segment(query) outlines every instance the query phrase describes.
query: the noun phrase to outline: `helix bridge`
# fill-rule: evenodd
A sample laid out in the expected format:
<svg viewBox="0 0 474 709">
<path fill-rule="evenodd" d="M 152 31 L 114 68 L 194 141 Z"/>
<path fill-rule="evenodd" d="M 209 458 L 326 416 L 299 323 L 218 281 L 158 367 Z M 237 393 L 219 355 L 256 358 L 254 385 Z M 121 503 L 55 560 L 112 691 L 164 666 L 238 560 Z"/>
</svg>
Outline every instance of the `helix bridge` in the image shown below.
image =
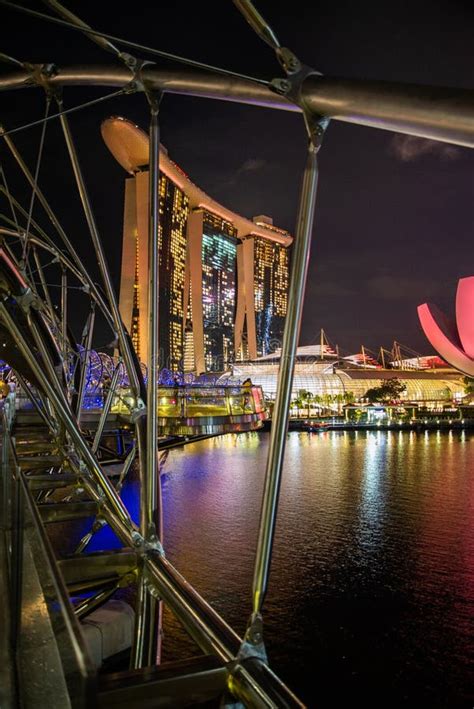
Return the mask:
<svg viewBox="0 0 474 709">
<path fill-rule="evenodd" d="M 177 374 L 162 368 L 158 378 L 157 427 L 159 435 L 181 437 L 209 435 L 256 430 L 268 419 L 268 411 L 261 387 L 250 384 L 243 386 L 234 377 L 205 375 L 198 377 L 193 374 Z M 81 396 L 81 421 L 89 427 L 110 432 L 112 422 L 117 436 L 122 436 L 124 427 L 128 430 L 136 404 L 132 387 L 122 360 L 106 353 L 86 350 L 83 345 L 78 344 L 68 370 L 69 389 L 72 396 L 79 394 L 74 387 L 75 368 L 79 367 L 85 371 Z M 19 387 L 15 388 L 15 408 L 17 421 L 34 421 L 37 417 L 37 409 L 28 394 Z M 0 362 L 0 374 L 4 382 L 11 384 L 16 383 L 16 374 L 7 362 Z M 139 364 L 145 387 L 147 384 L 147 371 L 144 363 Z M 37 396 L 38 392 L 32 387 L 32 393 Z"/>
<path fill-rule="evenodd" d="M 21 126 L 3 125 L 0 136 L 0 344 L 3 380 L 16 382 L 5 397 L 2 409 L 0 511 L 0 703 L 2 707 L 214 706 L 297 707 L 302 703 L 271 669 L 265 645 L 264 604 L 268 585 L 293 377 L 311 243 L 318 174 L 317 155 L 331 119 L 474 147 L 474 102 L 472 91 L 328 78 L 301 63 L 280 41 L 249 0 L 234 0 L 251 27 L 275 53 L 281 76 L 268 82 L 173 56 L 173 68 L 160 69 L 148 59 L 165 53 L 93 29 L 55 0 L 45 0 L 51 15 L 1 0 L 2 11 L 28 13 L 39 22 L 54 22 L 95 42 L 113 59 L 113 64 L 58 67 L 54 64 L 30 64 L 26 58 L 1 54 L 0 90 L 12 97 L 19 90 L 35 91 L 44 103 L 44 118 Z M 241 638 L 167 559 L 160 489 L 160 443 L 163 435 L 205 434 L 256 429 L 267 416 L 259 387 L 175 380 L 160 372 L 158 331 L 159 119 L 161 97 L 167 92 L 301 113 L 308 146 L 293 247 L 288 306 L 261 511 L 247 630 Z M 69 115 L 119 95 L 133 101 L 138 94 L 149 107 L 149 273 L 150 291 L 147 363 L 141 365 L 120 315 L 117 299 Z M 53 121 L 59 128 L 78 200 L 83 212 L 97 273 L 87 268 L 69 231 L 64 227 L 42 185 L 48 128 Z M 107 634 L 128 623 L 131 627 L 125 662 L 118 671 L 107 673 L 104 650 L 94 655 L 86 631 L 87 622 Z M 166 605 L 196 645 L 196 655 L 187 661 L 161 662 L 163 609 Z M 34 125 L 41 128 L 33 167 L 17 147 L 15 134 Z M 135 521 L 121 494 L 125 482 L 131 474 L 138 475 L 141 505 Z M 89 543 L 100 529 L 108 526 L 120 540 L 121 548 L 89 552 Z M 105 88 L 107 92 L 80 105 L 68 99 L 77 87 Z M 71 550 L 65 553 L 50 534 L 54 525 L 63 530 Z M 120 447 L 112 450 L 107 441 L 116 430 L 127 431 Z M 10 188 L 13 169 L 24 180 L 22 195 Z M 114 356 L 93 348 L 98 332 Z M 118 600 L 124 589 L 130 590 L 133 605 Z M 76 521 L 88 521 L 88 532 L 77 534 Z M 112 476 L 106 468 L 113 458 L 117 468 Z"/>
</svg>

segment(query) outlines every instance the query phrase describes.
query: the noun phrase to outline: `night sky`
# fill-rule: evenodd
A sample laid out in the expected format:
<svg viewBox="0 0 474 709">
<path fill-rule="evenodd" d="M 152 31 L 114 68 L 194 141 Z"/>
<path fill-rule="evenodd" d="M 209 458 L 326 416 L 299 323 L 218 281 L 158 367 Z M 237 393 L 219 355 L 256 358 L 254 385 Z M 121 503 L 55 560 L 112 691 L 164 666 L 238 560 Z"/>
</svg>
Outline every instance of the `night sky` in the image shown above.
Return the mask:
<svg viewBox="0 0 474 709">
<path fill-rule="evenodd" d="M 474 274 L 473 223 L 474 153 L 468 149 L 416 139 L 378 130 L 333 122 L 329 127 L 320 156 L 321 171 L 301 344 L 317 343 L 321 326 L 344 353 L 360 349 L 361 342 L 371 348 L 390 347 L 394 339 L 424 353 L 432 351 L 417 322 L 416 305 L 430 299 L 452 313 L 457 279 Z M 472 88 L 474 10 L 471 2 L 394 2 L 375 4 L 367 2 L 283 3 L 262 0 L 256 4 L 274 28 L 282 44 L 290 47 L 306 63 L 326 75 Z M 245 215 L 270 214 L 277 225 L 293 231 L 301 173 L 305 160 L 305 134 L 301 116 L 210 100 L 165 96 L 161 113 L 162 140 L 175 160 L 199 186 L 225 205 Z M 168 51 L 266 79 L 282 75 L 271 50 L 250 29 L 231 2 L 131 4 L 130 14 L 117 9 L 115 1 L 95 2 L 69 2 L 68 6 L 95 28 Z M 118 284 L 123 203 L 124 173 L 103 144 L 99 130 L 101 121 L 110 115 L 125 115 L 146 129 L 148 121 L 145 97 L 138 95 L 116 99 L 70 116 L 113 274 Z M 78 33 L 34 20 L 0 6 L 1 32 L 0 50 L 23 60 L 62 63 L 111 63 L 115 60 Z M 69 202 L 74 189 L 58 126 L 49 125 L 40 182 L 88 265 L 94 268 L 86 230 L 75 201 Z M 39 90 L 2 94 L 0 120 L 7 129 L 41 116 L 45 105 Z M 14 137 L 32 167 L 40 130 L 36 128 Z M 65 104 L 72 105 L 107 92 L 108 89 L 66 89 Z M 6 160 L 11 190 L 27 205 L 29 197 Z M 28 6 L 48 12 L 40 2 L 29 2 Z M 170 65 L 158 59 L 158 66 Z"/>
</svg>

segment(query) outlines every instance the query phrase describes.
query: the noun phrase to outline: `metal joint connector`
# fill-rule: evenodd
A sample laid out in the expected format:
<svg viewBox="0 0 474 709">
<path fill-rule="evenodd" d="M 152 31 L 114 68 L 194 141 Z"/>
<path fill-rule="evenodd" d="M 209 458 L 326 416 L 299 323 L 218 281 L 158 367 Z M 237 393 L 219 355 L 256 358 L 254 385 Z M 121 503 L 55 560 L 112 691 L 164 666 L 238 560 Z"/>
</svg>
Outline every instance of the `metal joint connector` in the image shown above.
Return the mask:
<svg viewBox="0 0 474 709">
<path fill-rule="evenodd" d="M 268 659 L 263 639 L 263 620 L 261 614 L 253 614 L 250 620 L 250 622 L 237 656 L 237 664 L 242 661 L 251 657 L 256 658 L 267 664 L 268 663 Z"/>
<path fill-rule="evenodd" d="M 23 63 L 23 67 L 29 74 L 31 82 L 43 88 L 49 94 L 51 91 L 50 79 L 53 78 L 59 74 L 59 70 L 58 66 L 52 63 L 38 64 Z"/>
<path fill-rule="evenodd" d="M 133 76 L 130 82 L 124 88 L 124 93 L 144 92 L 148 96 L 150 90 L 143 77 L 142 71 L 145 66 L 154 65 L 152 61 L 139 59 L 131 55 L 125 54 L 120 57 L 125 57 L 124 62 L 129 70 L 132 72 Z"/>
<path fill-rule="evenodd" d="M 141 533 L 135 530 L 132 534 L 132 538 L 133 544 L 137 551 L 146 557 L 149 552 L 153 552 L 157 553 L 162 556 L 165 556 L 164 550 L 162 545 L 160 541 L 157 536 L 153 534 L 147 539 L 144 538 Z"/>
<path fill-rule="evenodd" d="M 150 551 L 157 552 L 161 556 L 165 556 L 164 549 L 159 539 L 156 535 L 151 535 L 150 538 L 144 541 L 143 548 L 146 554 Z"/>
<path fill-rule="evenodd" d="M 298 73 L 302 67 L 301 63 L 294 53 L 289 49 L 285 47 L 278 47 L 275 51 L 278 59 L 282 67 L 287 75 L 290 75 Z"/>
<path fill-rule="evenodd" d="M 146 415 L 147 411 L 146 405 L 139 396 L 136 401 L 136 404 L 133 408 L 130 413 L 130 421 L 134 424 L 141 418 Z"/>
<path fill-rule="evenodd" d="M 144 540 L 142 536 L 138 531 L 134 530 L 131 534 L 131 536 L 132 542 L 134 547 L 138 549 L 142 547 Z"/>
<path fill-rule="evenodd" d="M 29 287 L 24 293 L 16 297 L 17 302 L 25 313 L 28 313 L 32 306 L 38 305 L 37 297 Z"/>
<path fill-rule="evenodd" d="M 145 586 L 150 595 L 157 600 L 162 600 L 161 596 L 156 587 L 145 575 L 144 580 Z"/>
<path fill-rule="evenodd" d="M 326 117 L 315 115 L 303 108 L 303 115 L 310 143 L 313 148 L 317 152 L 321 146 L 327 126 L 329 125 L 330 119 Z"/>
<path fill-rule="evenodd" d="M 299 64 L 299 68 L 295 71 L 287 72 L 287 78 L 275 78 L 270 83 L 270 88 L 277 93 L 284 96 L 293 103 L 305 110 L 305 106 L 302 97 L 302 87 L 304 83 L 309 76 L 322 76 L 321 73 L 306 65 Z"/>
</svg>

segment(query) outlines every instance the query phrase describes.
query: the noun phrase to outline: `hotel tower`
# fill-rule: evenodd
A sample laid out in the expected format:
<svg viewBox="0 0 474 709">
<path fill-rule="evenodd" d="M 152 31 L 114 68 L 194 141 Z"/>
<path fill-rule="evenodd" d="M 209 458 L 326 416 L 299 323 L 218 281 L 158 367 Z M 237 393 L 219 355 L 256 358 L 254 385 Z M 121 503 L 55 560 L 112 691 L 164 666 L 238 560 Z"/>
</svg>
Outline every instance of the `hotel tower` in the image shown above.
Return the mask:
<svg viewBox="0 0 474 709">
<path fill-rule="evenodd" d="M 160 147 L 159 253 L 159 323 L 160 367 L 176 372 L 223 372 L 236 360 L 252 360 L 272 352 L 280 346 L 287 306 L 290 234 L 272 225 L 270 217 L 260 216 L 250 220 L 223 207 L 197 187 L 169 157 L 165 148 Z M 124 228 L 120 290 L 120 311 L 140 360 L 147 359 L 148 286 L 148 222 L 149 216 L 148 135 L 128 120 L 115 117 L 105 120 L 101 128 L 104 141 L 118 161 L 130 175 L 125 184 Z"/>
</svg>

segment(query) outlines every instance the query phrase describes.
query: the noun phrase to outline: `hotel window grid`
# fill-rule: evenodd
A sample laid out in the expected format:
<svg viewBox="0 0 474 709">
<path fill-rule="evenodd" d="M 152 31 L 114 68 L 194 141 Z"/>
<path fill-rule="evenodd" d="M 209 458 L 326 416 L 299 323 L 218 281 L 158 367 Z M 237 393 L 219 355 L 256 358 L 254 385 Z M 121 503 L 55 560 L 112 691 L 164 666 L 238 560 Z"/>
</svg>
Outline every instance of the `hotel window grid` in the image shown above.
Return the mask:
<svg viewBox="0 0 474 709">
<path fill-rule="evenodd" d="M 281 245 L 259 237 L 255 237 L 254 244 L 254 288 L 255 310 L 257 341 L 257 356 L 264 356 L 273 352 L 281 345 L 285 318 L 287 311 L 288 287 L 288 269 L 289 265 L 288 250 Z"/>
<path fill-rule="evenodd" d="M 132 313 L 131 334 L 132 343 L 139 359 L 140 356 L 140 297 L 139 274 L 139 250 L 138 233 L 135 231 L 135 270 Z"/>
<path fill-rule="evenodd" d="M 203 219 L 202 254 L 202 287 L 204 342 L 204 356 L 207 371 L 224 371 L 234 359 L 234 333 L 237 281 L 236 257 L 237 231 L 230 222 L 208 212 L 204 212 Z"/>
<path fill-rule="evenodd" d="M 189 198 L 165 175 L 161 174 L 159 186 L 159 210 L 160 214 L 158 235 L 159 255 L 159 324 L 160 366 L 175 371 L 182 371 L 184 354 L 184 300 L 186 253 L 186 225 L 189 208 Z"/>
</svg>

